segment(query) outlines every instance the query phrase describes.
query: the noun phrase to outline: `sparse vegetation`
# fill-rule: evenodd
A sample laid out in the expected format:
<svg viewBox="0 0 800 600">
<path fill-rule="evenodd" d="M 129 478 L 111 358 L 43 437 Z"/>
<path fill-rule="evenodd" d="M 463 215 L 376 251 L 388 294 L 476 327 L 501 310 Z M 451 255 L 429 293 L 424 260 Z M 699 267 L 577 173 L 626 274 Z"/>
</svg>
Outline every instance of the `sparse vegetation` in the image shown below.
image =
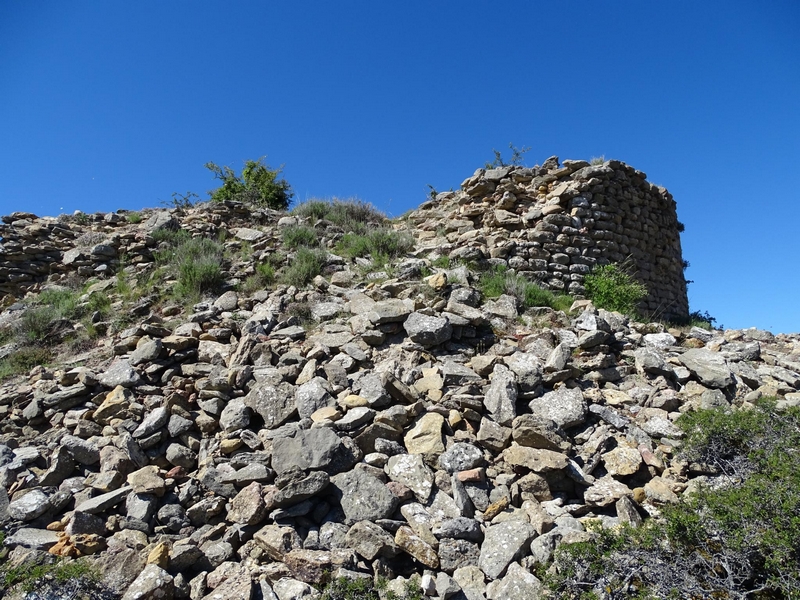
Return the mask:
<svg viewBox="0 0 800 600">
<path fill-rule="evenodd" d="M 506 267 L 496 267 L 480 274 L 479 287 L 485 298 L 496 298 L 504 294 L 513 295 L 524 308 L 539 307 L 549 307 L 558 310 L 568 310 L 574 300 L 569 295 L 557 295 L 549 290 L 544 289 L 520 275 L 509 272 Z"/>
<path fill-rule="evenodd" d="M 237 176 L 234 170 L 227 166 L 221 167 L 212 162 L 205 163 L 205 167 L 213 173 L 215 178 L 222 182 L 221 186 L 209 192 L 212 201 L 220 202 L 225 201 L 238 201 L 261 207 L 279 210 L 285 210 L 289 207 L 293 193 L 289 184 L 285 179 L 279 177 L 282 169 L 273 169 L 266 165 L 263 157 L 256 161 L 246 160 L 240 176 Z"/>
<path fill-rule="evenodd" d="M 319 245 L 319 241 L 316 232 L 313 228 L 303 225 L 285 227 L 282 232 L 283 242 L 288 249 L 295 249 L 299 247 L 314 247 Z"/>
<path fill-rule="evenodd" d="M 616 532 L 602 530 L 596 541 L 560 547 L 556 554 L 556 571 L 548 583 L 558 598 L 800 598 L 800 455 L 796 450 L 800 442 L 800 409 L 794 407 L 780 413 L 773 400 L 765 400 L 751 410 L 706 410 L 683 415 L 677 422 L 686 433 L 684 459 L 714 468 L 719 475 L 677 505 L 663 509 L 664 520 L 652 520 L 639 530 L 628 527 Z"/>
<path fill-rule="evenodd" d="M 509 143 L 509 147 L 511 151 L 511 155 L 507 162 L 504 158 L 501 152 L 493 148 L 494 160 L 485 164 L 487 169 L 501 167 L 522 165 L 523 163 L 524 154 L 531 150 L 531 147 L 523 147 L 519 148 L 514 146 L 513 143 Z"/>
<path fill-rule="evenodd" d="M 343 200 L 335 199 L 331 201 L 321 200 L 310 200 L 298 205 L 292 210 L 291 214 L 298 217 L 309 218 L 313 225 L 321 220 L 325 220 L 339 227 L 346 233 L 365 234 L 370 228 L 386 223 L 386 216 L 371 204 L 357 199 Z"/>
<path fill-rule="evenodd" d="M 584 285 L 588 296 L 597 307 L 630 315 L 635 313 L 637 305 L 647 296 L 647 288 L 636 280 L 619 265 L 611 264 L 597 266 L 584 278 Z"/>
<path fill-rule="evenodd" d="M 374 264 L 379 265 L 386 264 L 389 259 L 403 255 L 413 246 L 413 239 L 407 234 L 386 228 L 378 228 L 363 234 L 350 233 L 343 236 L 336 248 L 337 252 L 350 258 L 361 257 L 370 257 Z"/>
<path fill-rule="evenodd" d="M 604 155 L 601 155 L 596 157 L 592 157 L 589 162 L 590 162 L 590 165 L 594 166 L 598 166 L 604 164 L 606 159 Z"/>
<path fill-rule="evenodd" d="M 132 212 L 127 214 L 127 221 L 132 224 L 136 224 L 141 223 L 143 219 L 142 215 L 138 212 Z"/>
<path fill-rule="evenodd" d="M 222 266 L 224 259 L 224 248 L 219 242 L 206 238 L 193 238 L 181 230 L 174 232 L 165 229 L 156 232 L 167 247 L 157 251 L 155 255 L 157 265 L 164 267 L 165 271 L 177 280 L 173 293 L 175 298 L 182 301 L 197 302 L 204 293 L 218 291 L 224 280 Z"/>
<path fill-rule="evenodd" d="M 0 596 L 14 589 L 20 589 L 26 596 L 36 590 L 40 592 L 44 590 L 51 592 L 58 591 L 60 597 L 76 597 L 99 598 L 97 594 L 102 589 L 99 583 L 99 575 L 86 562 L 64 559 L 48 564 L 25 564 L 13 567 L 6 566 L 0 569 Z M 45 593 L 41 595 L 37 594 L 36 598 L 53 597 Z M 77 595 L 82 593 L 90 595 Z"/>
<path fill-rule="evenodd" d="M 301 287 L 306 285 L 322 272 L 327 260 L 327 253 L 321 249 L 311 249 L 304 247 L 300 247 L 297 251 L 294 258 L 289 265 L 283 274 L 282 281 L 287 284 Z"/>
</svg>

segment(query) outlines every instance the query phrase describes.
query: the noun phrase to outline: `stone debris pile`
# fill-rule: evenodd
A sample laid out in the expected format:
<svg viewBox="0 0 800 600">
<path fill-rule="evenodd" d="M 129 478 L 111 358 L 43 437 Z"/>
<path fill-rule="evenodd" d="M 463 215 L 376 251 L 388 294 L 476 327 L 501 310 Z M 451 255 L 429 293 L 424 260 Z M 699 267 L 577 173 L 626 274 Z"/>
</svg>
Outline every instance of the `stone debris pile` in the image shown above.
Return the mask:
<svg viewBox="0 0 800 600">
<path fill-rule="evenodd" d="M 146 299 L 136 307 L 134 324 L 110 333 L 93 349 L 0 385 L 0 515 L 10 564 L 25 564 L 51 554 L 87 562 L 100 573 L 110 592 L 122 598 L 260 598 L 284 600 L 319 597 L 318 586 L 333 578 L 387 578 L 387 590 L 402 596 L 413 578 L 428 598 L 490 600 L 540 597 L 542 585 L 534 573 L 549 563 L 558 544 L 593 540 L 595 527 L 636 526 L 716 472 L 680 459 L 682 431 L 673 423 L 683 411 L 719 406 L 745 406 L 763 396 L 777 396 L 783 405 L 800 403 L 800 337 L 754 330 L 669 329 L 658 323 L 639 323 L 579 300 L 570 314 L 544 309 L 524 310 L 513 296 L 484 300 L 467 263 L 433 267 L 437 252 L 459 260 L 497 260 L 577 293 L 581 274 L 596 260 L 631 254 L 653 262 L 647 282 L 664 281 L 655 291 L 685 312 L 682 271 L 661 264 L 656 247 L 672 262 L 680 248 L 658 231 L 675 210 L 667 193 L 644 183 L 644 175 L 612 160 L 596 167 L 578 161 L 550 162 L 541 168 L 480 170 L 459 192 L 440 195 L 409 217 L 418 227 L 416 249 L 393 265 L 393 279 L 365 279 L 355 264 L 329 253 L 325 271 L 308 290 L 284 285 L 248 294 L 231 290 L 185 310 Z M 153 259 L 149 236 L 156 227 L 182 227 L 196 234 L 215 235 L 220 228 L 251 244 L 254 258 L 270 252 L 294 218 L 230 204 L 183 211 L 156 211 L 139 225 L 99 216 L 88 225 L 107 239 L 74 254 L 75 242 L 88 232 L 21 214 L 4 218 L 2 290 L 19 297 L 42 276 L 57 281 L 69 264 L 97 276 L 114 269 L 122 251 L 141 270 Z M 613 189 L 631 190 L 640 233 L 632 237 L 610 207 Z M 32 238 L 44 252 L 32 254 L 43 268 L 10 267 Z M 0 324 L 11 326 L 25 312 L 16 305 L 0 314 Z M 226 265 L 229 282 L 252 269 L 252 264 Z"/>
</svg>

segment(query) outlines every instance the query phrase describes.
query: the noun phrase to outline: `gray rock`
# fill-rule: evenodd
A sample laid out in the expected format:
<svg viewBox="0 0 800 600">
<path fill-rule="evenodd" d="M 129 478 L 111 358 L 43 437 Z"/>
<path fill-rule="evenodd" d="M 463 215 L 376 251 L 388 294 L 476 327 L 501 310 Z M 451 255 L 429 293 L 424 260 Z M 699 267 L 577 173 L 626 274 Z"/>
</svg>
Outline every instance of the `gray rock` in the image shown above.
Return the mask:
<svg viewBox="0 0 800 600">
<path fill-rule="evenodd" d="M 126 591 L 121 600 L 172 600 L 174 592 L 173 577 L 155 564 L 148 564 Z"/>
<path fill-rule="evenodd" d="M 327 469 L 344 449 L 343 443 L 339 437 L 332 429 L 324 427 L 298 431 L 293 437 L 279 437 L 273 441 L 272 466 L 279 474 L 297 467 L 302 470 L 315 469 Z"/>
<path fill-rule="evenodd" d="M 434 477 L 432 472 L 425 464 L 421 455 L 417 454 L 404 454 L 390 457 L 387 463 L 386 472 L 391 480 L 401 483 L 413 491 L 421 503 L 427 503 L 433 491 Z"/>
<path fill-rule="evenodd" d="M 685 352 L 678 358 L 681 362 L 704 385 L 714 388 L 724 388 L 730 385 L 734 382 L 734 378 L 723 355 L 717 352 L 713 352 L 705 348 L 699 349 L 691 349 Z"/>
<path fill-rule="evenodd" d="M 557 451 L 568 451 L 571 445 L 568 436 L 554 420 L 538 414 L 524 414 L 513 420 L 511 433 L 513 438 L 519 445 L 535 448 L 540 448 Z"/>
<path fill-rule="evenodd" d="M 240 523 L 244 525 L 257 525 L 266 517 L 267 509 L 262 496 L 262 486 L 258 483 L 254 482 L 243 488 L 232 500 L 227 515 L 227 519 L 235 523 Z"/>
<path fill-rule="evenodd" d="M 185 446 L 176 443 L 172 443 L 166 448 L 165 458 L 173 465 L 182 467 L 188 472 L 194 471 L 197 467 L 197 454 L 193 451 Z"/>
<path fill-rule="evenodd" d="M 251 409 L 245 403 L 242 398 L 237 398 L 230 401 L 221 412 L 220 417 L 220 427 L 226 432 L 231 432 L 248 427 L 250 422 Z"/>
<path fill-rule="evenodd" d="M 155 514 L 158 504 L 157 497 L 152 494 L 140 494 L 132 492 L 126 497 L 125 511 L 128 518 L 135 519 L 144 522 L 149 522 Z"/>
<path fill-rule="evenodd" d="M 534 527 L 528 523 L 521 521 L 508 521 L 487 527 L 480 554 L 479 566 L 489 579 L 497 579 L 503 575 L 510 563 L 520 557 L 528 548 L 532 539 L 537 535 Z"/>
<path fill-rule="evenodd" d="M 66 435 L 61 440 L 62 445 L 66 448 L 75 460 L 77 462 L 84 465 L 92 465 L 100 462 L 100 451 L 96 444 L 93 442 L 70 435 Z"/>
<path fill-rule="evenodd" d="M 520 392 L 524 394 L 536 391 L 540 385 L 542 380 L 542 366 L 541 361 L 535 354 L 531 353 L 517 352 L 504 358 L 504 360 L 507 366 L 514 372 Z"/>
<path fill-rule="evenodd" d="M 75 507 L 75 511 L 80 511 L 95 514 L 102 512 L 118 504 L 127 497 L 132 488 L 131 486 L 125 486 L 120 488 L 83 501 Z"/>
<path fill-rule="evenodd" d="M 452 326 L 447 318 L 430 316 L 417 312 L 410 314 L 403 324 L 405 330 L 412 341 L 426 347 L 433 346 L 443 343 L 450 339 L 452 335 Z"/>
<path fill-rule="evenodd" d="M 543 593 L 543 586 L 540 580 L 534 575 L 516 563 L 512 563 L 508 568 L 507 574 L 500 580 L 490 583 L 487 587 L 487 596 L 488 600 L 529 600 L 541 597 Z"/>
<path fill-rule="evenodd" d="M 439 457 L 438 463 L 446 472 L 451 474 L 456 472 L 471 469 L 483 465 L 485 461 L 482 451 L 474 445 L 464 442 L 459 442 L 454 444 Z"/>
<path fill-rule="evenodd" d="M 297 411 L 294 392 L 294 387 L 286 383 L 276 386 L 268 382 L 257 383 L 244 398 L 245 404 L 262 418 L 265 429 L 274 429 L 286 423 Z"/>
<path fill-rule="evenodd" d="M 481 551 L 479 544 L 462 539 L 450 538 L 444 538 L 440 540 L 438 551 L 439 564 L 442 571 L 449 574 L 453 574 L 457 570 L 465 567 L 478 566 Z"/>
<path fill-rule="evenodd" d="M 21 497 L 9 503 L 7 511 L 11 519 L 25 522 L 30 521 L 42 515 L 51 508 L 48 495 L 39 489 L 33 489 Z"/>
<path fill-rule="evenodd" d="M 357 469 L 352 471 L 334 476 L 331 480 L 331 484 L 344 512 L 347 522 L 352 523 L 365 520 L 374 521 L 391 517 L 398 505 L 398 499 L 379 479 L 363 470 Z"/>
<path fill-rule="evenodd" d="M 329 486 L 330 478 L 328 474 L 323 472 L 314 472 L 299 480 L 294 481 L 285 486 L 276 493 L 273 498 L 274 505 L 280 507 L 289 507 L 319 494 Z"/>
<path fill-rule="evenodd" d="M 162 341 L 158 338 L 153 339 L 147 338 L 142 338 L 135 349 L 131 354 L 130 359 L 130 366 L 136 366 L 156 360 L 162 352 Z"/>
<path fill-rule="evenodd" d="M 571 349 L 568 344 L 561 342 L 549 354 L 546 362 L 544 368 L 546 372 L 551 372 L 560 371 L 564 369 L 571 355 Z"/>
<path fill-rule="evenodd" d="M 47 550 L 59 541 L 58 532 L 43 529 L 27 528 L 23 527 L 7 537 L 5 539 L 4 545 L 11 548 L 18 546 L 38 550 Z"/>
<path fill-rule="evenodd" d="M 407 303 L 399 299 L 390 299 L 375 303 L 367 314 L 367 318 L 375 325 L 396 322 L 403 322 L 411 314 L 412 310 Z"/>
<path fill-rule="evenodd" d="M 100 383 L 107 388 L 114 388 L 119 385 L 126 388 L 140 385 L 142 380 L 138 373 L 134 370 L 129 361 L 122 359 L 115 359 L 112 363 L 100 377 Z"/>
<path fill-rule="evenodd" d="M 556 390 L 548 392 L 541 397 L 533 400 L 529 403 L 532 413 L 554 421 L 559 427 L 568 428 L 582 424 L 585 420 L 587 412 L 587 404 L 580 389 L 563 387 Z"/>
<path fill-rule="evenodd" d="M 328 392 L 324 386 L 325 380 L 316 376 L 314 379 L 298 387 L 295 392 L 295 404 L 299 415 L 301 419 L 308 418 L 317 410 L 321 408 L 335 405 L 335 399 Z"/>
<path fill-rule="evenodd" d="M 673 373 L 673 369 L 666 361 L 659 351 L 651 347 L 637 348 L 634 353 L 635 361 L 635 365 L 638 372 L 642 374 L 646 374 L 669 376 Z"/>
<path fill-rule="evenodd" d="M 516 376 L 505 365 L 497 364 L 494 368 L 491 383 L 485 395 L 484 404 L 490 413 L 494 421 L 502 425 L 510 425 L 516 415 L 517 389 Z"/>
<path fill-rule="evenodd" d="M 452 361 L 445 361 L 442 370 L 442 374 L 445 385 L 462 385 L 474 382 L 482 381 L 481 377 L 471 369 L 459 363 Z"/>
<path fill-rule="evenodd" d="M 345 540 L 347 547 L 351 548 L 368 561 L 372 561 L 379 556 L 383 556 L 390 559 L 399 553 L 399 549 L 395 543 L 394 537 L 379 526 L 369 521 L 361 521 L 354 524 L 347 533 Z"/>
<path fill-rule="evenodd" d="M 272 589 L 278 600 L 301 600 L 305 599 L 312 600 L 318 598 L 320 594 L 310 585 L 301 581 L 287 577 L 283 577 L 273 584 Z"/>
<path fill-rule="evenodd" d="M 132 434 L 134 438 L 138 439 L 147 438 L 162 428 L 166 426 L 170 416 L 168 408 L 163 406 L 154 409 L 146 415 L 142 422 Z"/>
<path fill-rule="evenodd" d="M 439 538 L 448 538 L 463 539 L 475 542 L 481 542 L 483 539 L 483 534 L 479 522 L 473 519 L 464 517 L 457 517 L 457 518 L 445 520 L 432 528 L 432 533 Z"/>
</svg>

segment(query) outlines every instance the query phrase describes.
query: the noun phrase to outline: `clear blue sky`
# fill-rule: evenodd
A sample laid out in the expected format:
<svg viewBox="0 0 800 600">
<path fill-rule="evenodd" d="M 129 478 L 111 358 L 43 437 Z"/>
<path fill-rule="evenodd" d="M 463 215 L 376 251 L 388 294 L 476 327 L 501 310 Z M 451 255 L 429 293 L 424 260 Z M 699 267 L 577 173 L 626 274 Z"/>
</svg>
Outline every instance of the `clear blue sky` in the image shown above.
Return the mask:
<svg viewBox="0 0 800 600">
<path fill-rule="evenodd" d="M 601 156 L 625 160 L 673 193 L 686 229 L 682 236 L 692 309 L 708 311 L 728 328 L 756 326 L 778 332 L 800 331 L 797 208 L 800 202 L 795 179 L 800 169 L 800 1 L 631 2 L 323 1 L 57 1 L 3 0 L 0 4 L 0 214 L 26 209 L 41 215 L 157 206 L 174 192 L 195 191 L 203 196 L 215 183 L 202 164 L 212 161 L 239 169 L 244 159 L 266 155 L 271 166 L 281 165 L 298 198 L 358 196 L 396 216 L 426 199 L 427 183 L 442 191 L 455 187 L 492 156 L 492 148 L 530 146 L 526 164 L 539 163 L 552 154 L 574 159 Z"/>
</svg>

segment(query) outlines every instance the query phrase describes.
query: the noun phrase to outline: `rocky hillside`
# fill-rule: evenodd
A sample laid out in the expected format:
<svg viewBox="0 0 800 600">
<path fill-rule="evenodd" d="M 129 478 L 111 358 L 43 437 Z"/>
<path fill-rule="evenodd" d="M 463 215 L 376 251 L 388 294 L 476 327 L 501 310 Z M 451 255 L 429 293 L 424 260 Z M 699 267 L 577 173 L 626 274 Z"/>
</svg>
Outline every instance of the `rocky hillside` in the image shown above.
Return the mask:
<svg viewBox="0 0 800 600">
<path fill-rule="evenodd" d="M 579 179 L 611 187 L 620 164 L 556 163 L 539 172 L 476 173 L 459 191 L 440 194 L 406 217 L 388 223 L 366 205 L 310 203 L 288 214 L 227 202 L 151 211 L 42 218 L 22 212 L 3 217 L 0 290 L 6 295 L 0 321 L 0 510 L 6 571 L 20 574 L 61 557 L 99 573 L 102 583 L 85 597 L 295 600 L 316 597 L 330 580 L 378 581 L 381 596 L 503 600 L 544 597 L 542 577 L 559 545 L 596 539 L 596 526 L 639 525 L 716 473 L 680 456 L 682 430 L 674 422 L 683 413 L 709 407 L 746 407 L 767 395 L 790 407 L 800 402 L 800 336 L 647 323 L 576 300 L 557 310 L 532 300 L 528 280 L 549 280 L 554 291 L 580 295 L 590 253 L 554 253 L 540 232 L 562 236 L 547 225 L 581 207 Z M 22 599 L 27 592 L 8 577 L 3 592 Z M 502 188 L 505 180 L 532 188 L 531 197 Z M 504 289 L 494 293 L 486 283 L 497 275 Z M 651 290 L 644 308 L 664 304 Z M 665 300 L 675 307 L 681 290 Z"/>
</svg>

